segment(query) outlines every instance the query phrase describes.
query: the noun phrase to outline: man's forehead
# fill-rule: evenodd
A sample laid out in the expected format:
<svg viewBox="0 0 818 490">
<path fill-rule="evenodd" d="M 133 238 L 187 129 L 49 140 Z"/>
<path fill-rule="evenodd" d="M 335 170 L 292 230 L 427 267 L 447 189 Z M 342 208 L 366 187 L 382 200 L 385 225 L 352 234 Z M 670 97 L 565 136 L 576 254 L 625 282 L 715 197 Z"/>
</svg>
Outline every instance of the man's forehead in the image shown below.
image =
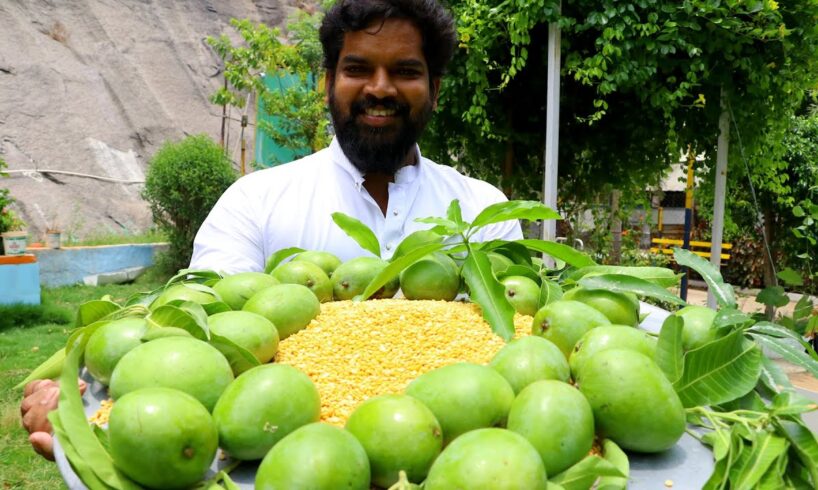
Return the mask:
<svg viewBox="0 0 818 490">
<path fill-rule="evenodd" d="M 339 61 L 353 57 L 367 57 L 374 54 L 384 56 L 397 56 L 401 61 L 406 63 L 419 62 L 425 65 L 425 58 L 423 52 L 423 39 L 420 31 L 414 23 L 406 19 L 386 19 L 371 22 L 366 28 L 356 31 L 345 32 Z"/>
</svg>

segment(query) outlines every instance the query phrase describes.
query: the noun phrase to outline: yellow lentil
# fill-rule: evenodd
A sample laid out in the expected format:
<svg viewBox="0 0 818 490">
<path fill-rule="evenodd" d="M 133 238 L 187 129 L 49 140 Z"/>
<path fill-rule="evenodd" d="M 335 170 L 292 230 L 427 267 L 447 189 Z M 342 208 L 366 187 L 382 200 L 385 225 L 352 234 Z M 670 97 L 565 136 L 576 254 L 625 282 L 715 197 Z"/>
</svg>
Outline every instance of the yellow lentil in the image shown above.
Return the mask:
<svg viewBox="0 0 818 490">
<path fill-rule="evenodd" d="M 377 395 L 403 392 L 408 383 L 427 371 L 457 362 L 488 363 L 505 342 L 493 333 L 482 317 L 480 308 L 473 304 L 460 302 L 383 299 L 360 302 L 342 301 L 321 304 L 321 314 L 303 330 L 280 342 L 276 362 L 290 364 L 306 373 L 317 386 L 321 399 L 321 420 L 334 425 L 342 426 L 350 414 L 362 401 Z M 517 335 L 530 333 L 532 317 L 515 315 Z"/>
<path fill-rule="evenodd" d="M 108 423 L 109 414 L 113 406 L 113 400 L 109 399 L 100 401 L 100 408 L 88 419 L 90 423 L 95 424 L 101 427 Z"/>
</svg>

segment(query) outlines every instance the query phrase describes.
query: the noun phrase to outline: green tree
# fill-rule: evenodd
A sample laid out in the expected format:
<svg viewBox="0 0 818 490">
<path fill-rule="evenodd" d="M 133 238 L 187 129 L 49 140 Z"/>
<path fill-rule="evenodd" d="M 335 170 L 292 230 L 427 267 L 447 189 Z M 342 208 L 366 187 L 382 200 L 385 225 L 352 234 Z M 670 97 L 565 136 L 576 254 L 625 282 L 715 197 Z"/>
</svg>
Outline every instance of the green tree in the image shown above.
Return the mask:
<svg viewBox="0 0 818 490">
<path fill-rule="evenodd" d="M 433 157 L 508 188 L 515 197 L 539 197 L 541 183 L 545 120 L 547 22 L 556 20 L 562 28 L 562 75 L 560 137 L 560 205 L 594 202 L 603 189 L 619 188 L 627 198 L 657 180 L 688 144 L 707 155 L 704 169 L 713 170 L 722 92 L 733 117 L 733 142 L 740 133 L 744 152 L 758 180 L 779 181 L 783 138 L 792 116 L 816 78 L 818 4 L 808 1 L 790 2 L 783 6 L 773 1 L 651 0 L 565 0 L 560 13 L 555 0 L 501 2 L 494 0 L 455 0 L 452 4 L 458 16 L 461 45 L 441 95 L 439 115 L 423 143 Z M 740 157 L 738 144 L 731 146 L 731 162 Z"/>
<path fill-rule="evenodd" d="M 205 134 L 188 137 L 178 142 L 166 142 L 151 159 L 147 173 L 143 197 L 150 205 L 154 221 L 169 238 L 168 267 L 175 271 L 188 266 L 190 261 L 195 235 L 204 220 L 221 195 L 236 179 L 236 174 L 229 159 L 224 155 L 221 148 Z"/>
<path fill-rule="evenodd" d="M 279 115 L 275 124 L 259 119 L 259 128 L 268 135 L 280 146 L 292 150 L 298 158 L 326 146 L 330 138 L 328 130 L 329 122 L 325 105 L 321 69 L 322 52 L 317 32 L 323 13 L 319 11 L 311 13 L 298 9 L 288 24 L 288 43 L 282 43 L 280 30 L 260 24 L 254 25 L 248 20 L 232 19 L 231 24 L 242 37 L 243 43 L 235 46 L 226 34 L 218 38 L 208 38 L 208 42 L 224 61 L 224 76 L 229 85 L 219 89 L 210 99 L 215 104 L 244 108 L 252 94 L 259 98 L 266 113 Z M 272 90 L 265 83 L 262 75 L 272 76 L 285 75 L 296 75 L 300 82 L 287 88 Z"/>
</svg>

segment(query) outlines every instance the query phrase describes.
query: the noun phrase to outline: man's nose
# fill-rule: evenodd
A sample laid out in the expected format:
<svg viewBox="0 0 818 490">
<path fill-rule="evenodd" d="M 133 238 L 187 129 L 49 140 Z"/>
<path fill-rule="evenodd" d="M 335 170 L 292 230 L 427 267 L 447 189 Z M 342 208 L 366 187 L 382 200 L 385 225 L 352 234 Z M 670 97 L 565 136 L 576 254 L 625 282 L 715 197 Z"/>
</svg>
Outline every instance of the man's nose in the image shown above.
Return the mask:
<svg viewBox="0 0 818 490">
<path fill-rule="evenodd" d="M 379 99 L 387 97 L 393 97 L 397 95 L 397 91 L 389 72 L 384 68 L 381 68 L 374 70 L 364 90 L 366 95 L 370 95 Z"/>
</svg>

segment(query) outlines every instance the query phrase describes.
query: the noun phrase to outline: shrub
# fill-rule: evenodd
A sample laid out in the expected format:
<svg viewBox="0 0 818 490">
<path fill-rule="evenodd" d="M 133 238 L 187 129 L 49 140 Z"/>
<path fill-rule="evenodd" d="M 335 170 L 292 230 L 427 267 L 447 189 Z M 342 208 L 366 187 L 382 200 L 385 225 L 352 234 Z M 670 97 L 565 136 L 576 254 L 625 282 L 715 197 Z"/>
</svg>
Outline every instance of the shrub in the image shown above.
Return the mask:
<svg viewBox="0 0 818 490">
<path fill-rule="evenodd" d="M 167 259 L 167 266 L 174 269 L 186 268 L 191 258 L 193 240 L 198 229 L 223 192 L 236 180 L 236 174 L 229 159 L 224 155 L 221 148 L 206 135 L 195 135 L 176 143 L 166 142 L 150 161 L 143 196 L 150 205 L 154 221 L 160 229 L 166 233 L 170 244 Z"/>
</svg>

